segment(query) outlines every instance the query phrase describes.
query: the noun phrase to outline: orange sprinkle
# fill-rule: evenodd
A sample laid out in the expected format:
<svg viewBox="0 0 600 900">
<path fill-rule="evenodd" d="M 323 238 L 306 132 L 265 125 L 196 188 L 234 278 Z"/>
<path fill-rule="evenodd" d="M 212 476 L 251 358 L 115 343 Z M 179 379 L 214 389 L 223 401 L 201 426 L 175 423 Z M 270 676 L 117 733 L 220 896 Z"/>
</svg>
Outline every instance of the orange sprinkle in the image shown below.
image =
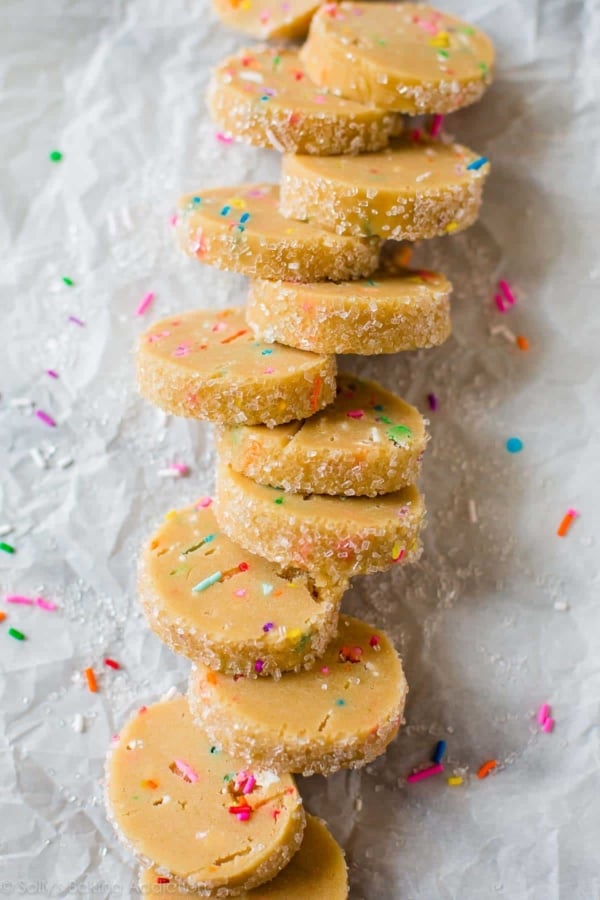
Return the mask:
<svg viewBox="0 0 600 900">
<path fill-rule="evenodd" d="M 227 344 L 248 333 L 248 329 L 243 329 L 245 330 L 240 330 L 232 335 L 222 340 L 221 339 L 221 344 Z"/>
<path fill-rule="evenodd" d="M 516 340 L 517 345 L 520 350 L 525 351 L 529 350 L 529 343 L 526 337 L 522 335 L 517 335 Z"/>
<path fill-rule="evenodd" d="M 310 401 L 311 408 L 314 412 L 317 408 L 318 402 L 321 391 L 323 380 L 321 376 L 317 376 L 314 383 L 313 389 L 311 394 Z"/>
<path fill-rule="evenodd" d="M 557 536 L 561 537 L 565 537 L 577 515 L 576 511 L 572 509 L 569 509 L 563 518 L 557 530 Z"/>
<path fill-rule="evenodd" d="M 158 783 L 152 779 L 146 779 L 141 781 L 141 787 L 154 790 L 154 789 L 158 788 Z"/>
<path fill-rule="evenodd" d="M 0 611 L 0 622 L 3 622 L 6 618 L 6 613 L 5 613 L 2 611 Z"/>
<path fill-rule="evenodd" d="M 217 677 L 215 672 L 211 671 L 209 671 L 206 676 L 206 680 L 209 684 L 216 685 L 217 683 Z"/>
<path fill-rule="evenodd" d="M 493 760 L 489 760 L 482 764 L 477 773 L 479 779 L 486 778 L 497 766 L 497 761 Z"/>
<path fill-rule="evenodd" d="M 86 668 L 84 671 L 84 675 L 86 679 L 88 690 L 93 693 L 98 692 L 98 687 L 96 677 L 94 672 L 92 668 Z"/>
</svg>

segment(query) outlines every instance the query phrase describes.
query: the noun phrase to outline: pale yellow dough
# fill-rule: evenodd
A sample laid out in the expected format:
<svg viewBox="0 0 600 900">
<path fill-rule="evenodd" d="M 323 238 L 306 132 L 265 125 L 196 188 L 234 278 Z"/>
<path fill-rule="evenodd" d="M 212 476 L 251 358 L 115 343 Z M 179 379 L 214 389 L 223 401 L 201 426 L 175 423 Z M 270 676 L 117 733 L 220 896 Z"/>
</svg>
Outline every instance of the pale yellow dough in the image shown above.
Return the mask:
<svg viewBox="0 0 600 900">
<path fill-rule="evenodd" d="M 303 281 L 318 280 L 349 280 L 368 276 L 377 268 L 379 241 L 375 238 L 358 238 L 333 234 L 317 221 L 312 225 L 287 220 L 279 212 L 279 186 L 271 184 L 248 184 L 235 187 L 214 188 L 183 197 L 179 202 L 176 231 L 180 245 L 185 252 L 204 263 L 254 277 Z"/>
<path fill-rule="evenodd" d="M 312 666 L 322 654 L 335 632 L 344 585 L 316 587 L 305 574 L 297 571 L 283 572 L 272 563 L 243 549 L 220 531 L 207 497 L 194 505 L 167 513 L 163 523 L 149 540 L 140 558 L 138 585 L 139 598 L 150 626 L 171 649 L 212 668 L 232 674 L 259 675 L 278 675 L 283 671 Z"/>
<path fill-rule="evenodd" d="M 312 17 L 320 4 L 314 0 L 212 0 L 213 7 L 224 24 L 233 29 L 238 30 L 259 39 L 270 39 L 293 40 L 306 37 Z"/>
<path fill-rule="evenodd" d="M 328 830 L 324 822 L 312 815 L 307 815 L 306 826 L 300 848 L 285 868 L 272 881 L 239 895 L 240 900 L 348 900 L 348 881 L 346 865 L 343 852 Z M 140 876 L 140 889 L 143 896 L 169 897 L 173 900 L 190 897 L 189 891 L 182 891 L 159 875 L 154 867 L 141 871 Z"/>
<path fill-rule="evenodd" d="M 489 161 L 472 171 L 466 167 L 478 159 L 477 154 L 458 144 L 447 145 L 440 142 L 415 142 L 409 139 L 401 139 L 384 151 L 357 156 L 316 157 L 305 155 L 284 155 L 281 188 L 281 211 L 284 216 L 317 224 L 341 235 L 413 240 L 431 238 L 464 230 L 476 220 L 481 202 L 484 183 L 490 169 Z"/>
<path fill-rule="evenodd" d="M 233 540 L 252 551 L 284 566 L 294 566 L 309 571 L 316 581 L 346 579 L 355 575 L 384 571 L 396 564 L 416 561 L 420 554 L 419 533 L 425 514 L 423 498 L 414 486 L 374 498 L 360 497 L 333 497 L 313 494 L 289 493 L 259 484 L 223 463 L 217 469 L 215 514 L 221 528 Z"/>
<path fill-rule="evenodd" d="M 337 635 L 317 667 L 308 672 L 285 674 L 278 683 L 273 680 L 235 679 L 212 672 L 202 665 L 194 667 L 190 676 L 189 695 L 190 708 L 195 719 L 220 746 L 246 760 L 247 764 L 264 766 L 279 772 L 329 774 L 341 768 L 356 768 L 366 764 L 382 753 L 395 736 L 401 723 L 408 688 L 400 661 L 388 636 L 359 620 L 341 615 Z"/>
<path fill-rule="evenodd" d="M 372 355 L 412 350 L 441 345 L 451 334 L 450 303 L 451 283 L 442 275 L 434 272 L 405 269 L 394 275 L 379 271 L 369 279 L 344 283 L 324 282 L 302 283 L 255 280 L 251 284 L 245 317 L 257 336 L 266 341 L 276 341 L 301 349 L 322 353 Z"/>
<path fill-rule="evenodd" d="M 304 422 L 292 422 L 270 430 L 264 426 L 237 426 L 219 429 L 216 442 L 220 459 L 237 471 L 260 483 L 288 491 L 315 494 L 372 496 L 396 491 L 417 481 L 427 440 L 424 421 L 419 411 L 375 382 L 340 373 L 337 380 L 337 398 L 329 407 Z"/>
<path fill-rule="evenodd" d="M 262 343 L 256 339 L 245 320 L 243 310 L 231 308 L 220 311 L 197 310 L 172 316 L 153 324 L 140 339 L 136 356 L 138 389 L 144 397 L 170 414 L 231 424 L 266 424 L 271 426 L 295 419 L 308 417 L 327 405 L 335 396 L 335 357 L 314 354 L 280 345 Z"/>
<path fill-rule="evenodd" d="M 328 3 L 321 6 L 312 21 L 308 39 L 300 55 L 309 74 L 317 84 L 326 86 L 335 93 L 359 102 L 413 115 L 425 113 L 446 114 L 477 101 L 491 82 L 494 62 L 494 49 L 491 41 L 483 32 L 457 18 L 442 13 L 423 3 L 344 2 L 338 5 Z"/>
<path fill-rule="evenodd" d="M 168 877 L 178 887 L 190 887 L 203 896 L 227 896 L 239 894 L 271 879 L 286 865 L 300 846 L 306 821 L 302 803 L 292 777 L 253 767 L 250 773 L 242 761 L 227 755 L 193 724 L 186 698 L 180 697 L 142 708 L 127 722 L 113 746 L 107 761 L 107 805 L 109 816 L 121 839 L 145 866 L 154 865 L 161 876 Z M 238 807 L 248 808 L 243 821 L 238 818 Z"/>
<path fill-rule="evenodd" d="M 271 47 L 244 48 L 222 62 L 213 72 L 208 93 L 208 105 L 213 119 L 219 128 L 236 139 L 256 146 L 272 148 L 281 152 L 304 153 L 320 155 L 355 153 L 381 149 L 386 146 L 392 132 L 396 132 L 399 124 L 393 114 L 338 97 L 316 86 L 307 76 L 300 61 L 297 50 Z"/>
</svg>

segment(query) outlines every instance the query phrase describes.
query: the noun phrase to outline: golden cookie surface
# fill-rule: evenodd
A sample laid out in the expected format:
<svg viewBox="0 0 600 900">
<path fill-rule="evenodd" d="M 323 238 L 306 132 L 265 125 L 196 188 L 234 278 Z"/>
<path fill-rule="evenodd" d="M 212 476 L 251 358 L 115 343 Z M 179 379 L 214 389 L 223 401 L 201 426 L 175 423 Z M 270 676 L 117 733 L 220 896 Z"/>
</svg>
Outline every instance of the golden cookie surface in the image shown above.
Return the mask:
<svg viewBox="0 0 600 900">
<path fill-rule="evenodd" d="M 258 39 L 272 39 L 293 40 L 305 38 L 312 18 L 320 4 L 314 0 L 212 0 L 213 7 L 225 25 L 233 29 L 249 34 Z"/>
</svg>

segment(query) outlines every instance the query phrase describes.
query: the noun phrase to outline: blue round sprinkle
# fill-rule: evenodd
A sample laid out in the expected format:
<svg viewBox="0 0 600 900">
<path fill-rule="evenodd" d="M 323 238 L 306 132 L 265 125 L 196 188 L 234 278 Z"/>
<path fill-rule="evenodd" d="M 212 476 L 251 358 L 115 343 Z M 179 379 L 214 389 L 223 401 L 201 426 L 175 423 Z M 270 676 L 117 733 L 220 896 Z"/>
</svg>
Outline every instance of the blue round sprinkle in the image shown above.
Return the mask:
<svg viewBox="0 0 600 900">
<path fill-rule="evenodd" d="M 506 444 L 506 448 L 509 453 L 516 453 L 520 452 L 523 448 L 523 443 L 521 439 L 517 437 L 512 437 L 507 440 Z"/>
</svg>

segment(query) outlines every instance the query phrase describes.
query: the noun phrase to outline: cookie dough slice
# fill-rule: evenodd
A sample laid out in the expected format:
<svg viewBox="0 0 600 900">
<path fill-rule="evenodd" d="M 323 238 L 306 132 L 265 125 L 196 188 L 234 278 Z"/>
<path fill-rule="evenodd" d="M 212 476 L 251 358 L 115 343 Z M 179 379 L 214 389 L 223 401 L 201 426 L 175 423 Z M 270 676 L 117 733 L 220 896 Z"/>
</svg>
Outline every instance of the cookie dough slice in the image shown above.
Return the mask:
<svg viewBox="0 0 600 900">
<path fill-rule="evenodd" d="M 348 877 L 343 851 L 332 836 L 323 821 L 312 815 L 306 815 L 306 826 L 300 848 L 285 868 L 273 879 L 267 883 L 239 895 L 240 900 L 323 900 L 348 900 Z M 140 873 L 140 889 L 143 896 L 169 897 L 173 900 L 190 896 L 189 891 L 180 891 L 166 878 L 160 876 L 154 866 Z"/>
<path fill-rule="evenodd" d="M 400 661 L 388 636 L 359 620 L 343 615 L 340 619 L 337 635 L 318 666 L 311 671 L 284 675 L 280 681 L 243 679 L 236 680 L 213 672 L 201 665 L 194 667 L 190 676 L 188 696 L 193 717 L 225 751 L 242 757 L 248 764 L 265 766 L 278 772 L 329 774 L 339 769 L 361 767 L 383 753 L 395 736 L 402 721 L 407 685 Z"/>
<path fill-rule="evenodd" d="M 396 564 L 416 561 L 420 554 L 419 533 L 425 514 L 423 499 L 414 486 L 375 498 L 359 497 L 335 497 L 304 493 L 289 493 L 259 484 L 223 463 L 217 467 L 216 517 L 223 531 L 233 540 L 252 551 L 284 566 L 293 566 L 309 571 L 317 583 L 324 579 L 345 580 L 355 575 L 384 571 Z"/>
<path fill-rule="evenodd" d="M 401 139 L 386 150 L 354 157 L 348 156 L 316 157 L 305 155 L 284 155 L 283 160 L 281 195 L 281 210 L 284 216 L 316 223 L 341 235 L 367 236 L 376 235 L 388 239 L 418 240 L 461 231 L 475 222 L 481 202 L 484 183 L 491 166 L 470 150 L 458 144 L 447 145 L 439 142 L 416 142 Z"/>
<path fill-rule="evenodd" d="M 323 155 L 365 152 L 384 148 L 398 123 L 394 114 L 338 97 L 316 86 L 305 73 L 296 49 L 260 47 L 255 49 L 244 49 L 227 59 L 214 70 L 208 92 L 208 105 L 213 119 L 221 130 L 246 143 L 285 152 Z"/>
<path fill-rule="evenodd" d="M 321 353 L 373 355 L 411 350 L 441 345 L 451 334 L 450 303 L 451 283 L 442 275 L 435 272 L 405 269 L 395 275 L 380 271 L 368 279 L 341 283 L 327 282 L 297 283 L 256 279 L 251 285 L 245 317 L 258 337 L 267 341 L 278 341 L 289 346 Z"/>
<path fill-rule="evenodd" d="M 155 323 L 140 339 L 136 356 L 138 389 L 144 397 L 170 414 L 231 424 L 265 424 L 272 426 L 294 419 L 309 417 L 334 399 L 336 365 L 334 357 L 314 354 L 277 344 L 266 344 L 256 339 L 245 320 L 243 310 L 231 308 L 220 311 L 196 310 L 167 318 Z"/>
<path fill-rule="evenodd" d="M 477 101 L 491 82 L 494 62 L 494 49 L 491 41 L 482 31 L 457 18 L 442 13 L 423 3 L 343 2 L 337 6 L 331 3 L 323 4 L 313 19 L 308 39 L 300 55 L 309 75 L 318 85 L 325 85 L 334 92 L 358 102 L 413 115 L 427 113 L 448 113 Z"/>
<path fill-rule="evenodd" d="M 261 484 L 282 488 L 286 491 L 314 494 L 373 496 L 394 492 L 414 483 L 418 478 L 427 440 L 424 421 L 418 410 L 374 381 L 362 380 L 350 375 L 339 374 L 336 400 L 323 411 L 303 422 L 289 423 L 270 430 L 264 426 L 220 428 L 217 437 L 217 448 L 221 459 L 235 470 Z"/>
<path fill-rule="evenodd" d="M 301 844 L 305 821 L 301 798 L 291 777 L 253 767 L 250 772 L 243 762 L 219 750 L 203 731 L 194 726 L 186 698 L 179 697 L 141 708 L 126 725 L 113 745 L 107 761 L 107 807 L 109 816 L 120 838 L 144 866 L 154 865 L 159 875 L 168 878 L 175 887 L 191 888 L 201 895 L 229 896 L 257 886 L 276 876 L 290 860 Z"/>
<path fill-rule="evenodd" d="M 272 563 L 247 551 L 227 538 L 220 530 L 211 508 L 201 503 L 167 513 L 163 523 L 149 540 L 140 558 L 138 584 L 139 597 L 150 626 L 171 649 L 214 669 L 233 674 L 258 675 L 278 675 L 283 671 L 309 667 L 321 656 L 335 632 L 344 585 L 314 585 L 306 573 L 295 571 L 283 572 Z"/>
<path fill-rule="evenodd" d="M 368 276 L 377 269 L 379 240 L 371 238 L 357 238 L 333 234 L 317 221 L 314 225 L 286 220 L 279 212 L 279 186 L 271 184 L 257 184 L 206 190 L 200 193 L 183 197 L 178 204 L 177 234 L 180 245 L 186 253 L 205 263 L 253 277 L 306 281 L 333 280 L 349 280 Z"/>
<path fill-rule="evenodd" d="M 320 4 L 314 0 L 212 0 L 213 7 L 220 18 L 227 26 L 245 33 L 259 39 L 270 39 L 293 40 L 304 38 L 308 31 L 311 19 Z"/>
</svg>

